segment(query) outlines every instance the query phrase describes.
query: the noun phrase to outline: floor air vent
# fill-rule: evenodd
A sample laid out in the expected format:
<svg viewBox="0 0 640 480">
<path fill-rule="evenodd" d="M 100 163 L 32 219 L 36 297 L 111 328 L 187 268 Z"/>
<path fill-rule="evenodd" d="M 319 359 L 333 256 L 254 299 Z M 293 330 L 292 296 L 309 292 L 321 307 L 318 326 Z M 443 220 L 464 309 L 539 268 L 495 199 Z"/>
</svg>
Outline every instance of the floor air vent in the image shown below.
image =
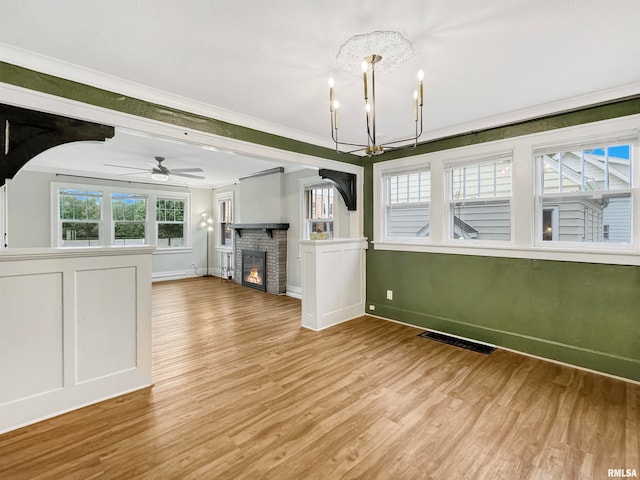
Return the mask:
<svg viewBox="0 0 640 480">
<path fill-rule="evenodd" d="M 457 338 L 435 332 L 426 331 L 419 334 L 418 336 L 438 341 L 446 344 L 451 345 L 469 350 L 486 355 L 490 354 L 497 348 L 486 345 L 477 343 L 470 341 Z"/>
</svg>

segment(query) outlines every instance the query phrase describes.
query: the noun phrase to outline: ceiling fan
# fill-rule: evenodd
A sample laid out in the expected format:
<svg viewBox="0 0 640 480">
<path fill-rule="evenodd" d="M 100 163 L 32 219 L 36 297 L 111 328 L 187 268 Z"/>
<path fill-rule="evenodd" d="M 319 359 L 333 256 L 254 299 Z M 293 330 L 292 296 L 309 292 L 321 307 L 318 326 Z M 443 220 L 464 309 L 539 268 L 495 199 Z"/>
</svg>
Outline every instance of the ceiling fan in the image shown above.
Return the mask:
<svg viewBox="0 0 640 480">
<path fill-rule="evenodd" d="M 203 179 L 206 177 L 199 175 L 194 175 L 187 172 L 204 172 L 201 168 L 197 167 L 187 168 L 181 168 L 169 169 L 161 163 L 166 159 L 163 157 L 156 156 L 155 159 L 156 163 L 149 161 L 145 162 L 151 166 L 151 168 L 144 168 L 127 166 L 123 165 L 105 164 L 103 165 L 142 171 L 149 172 L 152 179 L 159 181 L 166 181 L 172 176 L 177 176 L 196 179 Z"/>
</svg>

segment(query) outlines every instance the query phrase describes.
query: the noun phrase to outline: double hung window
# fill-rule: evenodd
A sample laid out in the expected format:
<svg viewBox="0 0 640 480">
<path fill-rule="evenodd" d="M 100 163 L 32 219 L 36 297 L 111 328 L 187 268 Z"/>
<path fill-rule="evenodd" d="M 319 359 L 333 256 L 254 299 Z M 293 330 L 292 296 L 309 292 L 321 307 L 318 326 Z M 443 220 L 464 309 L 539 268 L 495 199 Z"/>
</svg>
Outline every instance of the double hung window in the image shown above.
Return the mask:
<svg viewBox="0 0 640 480">
<path fill-rule="evenodd" d="M 130 194 L 124 193 L 113 193 L 111 200 L 114 235 L 114 245 L 142 245 L 146 243 L 147 198 L 145 195 Z"/>
<path fill-rule="evenodd" d="M 304 197 L 305 195 L 305 238 L 314 240 L 329 239 L 333 238 L 334 232 L 334 207 L 335 191 L 334 186 L 328 183 L 305 186 Z"/>
<path fill-rule="evenodd" d="M 218 203 L 219 207 L 219 217 L 220 229 L 219 238 L 220 246 L 231 247 L 233 239 L 233 229 L 229 226 L 233 221 L 233 206 L 231 197 L 219 199 Z"/>
<path fill-rule="evenodd" d="M 511 204 L 512 186 L 511 169 L 512 159 L 510 154 L 493 157 L 450 164 L 446 166 L 449 186 L 448 216 L 449 238 L 456 239 L 467 239 L 497 241 L 509 241 L 511 237 Z"/>
<path fill-rule="evenodd" d="M 632 240 L 632 142 L 601 142 L 597 144 L 539 150 L 535 154 L 540 180 L 540 192 L 538 198 L 538 240 L 544 242 L 552 241 L 582 243 L 596 243 L 629 244 Z"/>
<path fill-rule="evenodd" d="M 58 192 L 59 213 L 58 218 L 58 244 L 65 247 L 84 246 L 100 246 L 102 239 L 102 231 L 101 227 L 102 217 L 102 192 L 96 191 L 86 191 L 71 189 L 63 189 Z"/>
<path fill-rule="evenodd" d="M 172 248 L 185 246 L 185 199 L 158 197 L 156 203 L 157 244 L 158 248 Z"/>
<path fill-rule="evenodd" d="M 386 172 L 383 177 L 385 224 L 385 236 L 391 238 L 428 238 L 430 233 L 430 223 L 431 173 L 428 165 L 414 170 L 397 172 Z"/>
</svg>

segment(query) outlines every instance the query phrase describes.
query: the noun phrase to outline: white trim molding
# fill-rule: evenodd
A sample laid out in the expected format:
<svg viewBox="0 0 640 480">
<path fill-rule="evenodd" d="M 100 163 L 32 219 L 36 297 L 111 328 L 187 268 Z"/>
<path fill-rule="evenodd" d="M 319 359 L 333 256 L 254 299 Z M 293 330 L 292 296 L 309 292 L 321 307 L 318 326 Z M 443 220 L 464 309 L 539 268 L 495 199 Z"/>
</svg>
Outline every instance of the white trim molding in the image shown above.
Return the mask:
<svg viewBox="0 0 640 480">
<path fill-rule="evenodd" d="M 640 155 L 637 147 L 640 128 L 640 114 L 480 144 L 435 152 L 408 158 L 375 163 L 373 167 L 373 205 L 374 231 L 373 248 L 377 250 L 388 250 L 552 260 L 628 265 L 640 265 L 640 235 L 637 228 L 640 223 Z M 593 243 L 539 242 L 541 216 L 537 211 L 536 198 L 539 172 L 533 153 L 553 145 L 582 145 L 613 138 L 631 138 L 635 146 L 632 150 L 632 236 L 631 243 Z M 513 152 L 510 240 L 453 239 L 449 236 L 447 165 L 467 159 L 472 160 L 506 152 Z M 427 165 L 431 167 L 430 234 L 429 239 L 385 238 L 384 192 L 383 179 L 385 173 Z"/>
</svg>

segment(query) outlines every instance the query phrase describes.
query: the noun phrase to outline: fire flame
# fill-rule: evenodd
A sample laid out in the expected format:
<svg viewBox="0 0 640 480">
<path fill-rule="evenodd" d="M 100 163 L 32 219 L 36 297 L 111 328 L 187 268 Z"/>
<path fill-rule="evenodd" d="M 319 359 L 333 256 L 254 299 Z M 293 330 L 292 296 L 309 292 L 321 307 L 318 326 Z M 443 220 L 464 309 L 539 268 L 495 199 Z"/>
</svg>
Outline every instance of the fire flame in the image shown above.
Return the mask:
<svg viewBox="0 0 640 480">
<path fill-rule="evenodd" d="M 249 274 L 246 278 L 246 282 L 257 284 L 261 284 L 262 280 L 257 268 L 258 267 L 253 267 L 255 268 L 252 268 Z"/>
</svg>

